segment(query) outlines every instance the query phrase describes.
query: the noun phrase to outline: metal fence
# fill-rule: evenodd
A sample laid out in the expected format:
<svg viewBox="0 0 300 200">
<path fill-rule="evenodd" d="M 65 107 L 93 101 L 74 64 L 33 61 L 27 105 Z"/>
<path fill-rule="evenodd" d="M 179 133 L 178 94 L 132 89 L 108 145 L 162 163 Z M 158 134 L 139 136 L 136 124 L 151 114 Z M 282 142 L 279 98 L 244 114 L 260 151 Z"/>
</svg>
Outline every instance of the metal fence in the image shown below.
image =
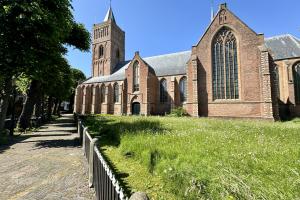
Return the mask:
<svg viewBox="0 0 300 200">
<path fill-rule="evenodd" d="M 88 130 L 83 124 L 79 118 L 78 123 L 78 135 L 82 140 L 83 150 L 89 166 L 89 183 L 91 187 L 93 186 L 95 190 L 96 194 L 96 200 L 128 200 L 128 197 L 124 194 L 124 190 L 120 185 L 119 181 L 116 179 L 114 174 L 105 160 L 102 154 L 99 150 L 97 146 L 97 139 L 91 137 L 91 136 L 88 132 Z"/>
</svg>

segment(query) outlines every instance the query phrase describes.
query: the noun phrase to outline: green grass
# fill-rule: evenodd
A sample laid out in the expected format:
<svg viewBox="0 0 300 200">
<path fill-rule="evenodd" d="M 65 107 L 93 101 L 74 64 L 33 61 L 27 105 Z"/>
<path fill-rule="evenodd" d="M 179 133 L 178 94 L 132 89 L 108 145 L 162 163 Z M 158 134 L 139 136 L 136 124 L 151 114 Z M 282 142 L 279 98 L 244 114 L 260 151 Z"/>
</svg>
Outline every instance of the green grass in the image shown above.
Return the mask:
<svg viewBox="0 0 300 200">
<path fill-rule="evenodd" d="M 153 199 L 182 199 L 186 200 L 205 199 L 300 199 L 300 119 L 287 122 L 270 122 L 254 120 L 228 120 L 201 118 L 143 117 L 121 117 L 105 115 L 89 117 L 86 122 L 92 132 L 101 136 L 100 145 L 102 150 L 114 167 L 122 180 L 130 191 L 144 191 Z"/>
</svg>

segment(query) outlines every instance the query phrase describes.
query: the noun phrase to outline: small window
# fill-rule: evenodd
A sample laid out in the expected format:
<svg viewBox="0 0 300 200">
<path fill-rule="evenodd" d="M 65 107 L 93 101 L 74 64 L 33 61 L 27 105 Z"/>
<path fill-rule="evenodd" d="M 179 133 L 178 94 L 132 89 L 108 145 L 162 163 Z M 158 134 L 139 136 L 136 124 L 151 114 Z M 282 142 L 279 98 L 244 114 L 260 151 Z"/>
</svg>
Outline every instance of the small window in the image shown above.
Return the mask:
<svg viewBox="0 0 300 200">
<path fill-rule="evenodd" d="M 99 50 L 99 59 L 103 57 L 104 55 L 104 49 L 103 45 L 100 45 Z"/>
<path fill-rule="evenodd" d="M 119 101 L 119 85 L 116 83 L 114 86 L 114 103 L 120 102 Z"/>
<path fill-rule="evenodd" d="M 160 82 L 160 102 L 162 103 L 166 103 L 168 100 L 167 83 L 166 79 L 162 79 Z"/>
<path fill-rule="evenodd" d="M 187 81 L 186 77 L 184 77 L 180 80 L 179 84 L 180 96 L 180 101 L 182 102 L 186 102 L 187 100 Z"/>
<path fill-rule="evenodd" d="M 294 82 L 295 98 L 296 104 L 300 104 L 300 63 L 298 63 L 294 68 L 293 72 Z"/>
<path fill-rule="evenodd" d="M 133 66 L 133 92 L 138 91 L 139 91 L 139 78 L 140 74 L 139 63 L 136 61 Z"/>
</svg>

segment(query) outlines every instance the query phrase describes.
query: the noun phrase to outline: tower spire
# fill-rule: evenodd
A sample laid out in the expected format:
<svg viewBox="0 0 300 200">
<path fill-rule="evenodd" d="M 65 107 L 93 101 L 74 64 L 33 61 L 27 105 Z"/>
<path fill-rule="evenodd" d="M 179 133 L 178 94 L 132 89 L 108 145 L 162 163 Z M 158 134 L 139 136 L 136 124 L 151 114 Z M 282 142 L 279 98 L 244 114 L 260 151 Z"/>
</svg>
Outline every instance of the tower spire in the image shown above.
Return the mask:
<svg viewBox="0 0 300 200">
<path fill-rule="evenodd" d="M 110 6 L 105 17 L 103 21 L 105 22 L 111 20 L 114 22 L 116 22 L 115 19 L 112 9 L 111 4 L 111 0 L 110 1 Z"/>
<path fill-rule="evenodd" d="M 214 0 L 211 0 L 211 23 L 213 21 L 214 17 Z"/>
</svg>

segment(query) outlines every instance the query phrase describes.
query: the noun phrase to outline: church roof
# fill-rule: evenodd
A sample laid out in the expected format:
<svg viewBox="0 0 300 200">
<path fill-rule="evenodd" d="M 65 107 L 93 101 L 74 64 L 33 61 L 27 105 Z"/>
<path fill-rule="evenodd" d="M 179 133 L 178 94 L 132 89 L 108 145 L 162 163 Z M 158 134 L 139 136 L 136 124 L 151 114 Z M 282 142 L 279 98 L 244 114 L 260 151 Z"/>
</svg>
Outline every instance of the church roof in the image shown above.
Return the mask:
<svg viewBox="0 0 300 200">
<path fill-rule="evenodd" d="M 185 52 L 181 52 L 156 56 L 143 58 L 143 59 L 154 71 L 156 76 L 166 76 L 173 75 L 186 74 L 186 69 L 187 63 L 189 60 L 191 56 L 191 51 L 183 51 Z M 117 66 L 116 65 L 116 70 L 113 74 L 106 76 L 94 77 L 84 82 L 86 84 L 90 83 L 105 82 L 117 81 L 124 80 L 125 78 L 125 71 L 128 67 L 131 61 L 127 61 L 123 63 L 122 63 Z"/>
<path fill-rule="evenodd" d="M 109 7 L 109 10 L 108 10 L 106 15 L 103 21 L 104 22 L 111 20 L 110 19 L 114 22 L 116 22 L 115 19 L 113 12 L 111 7 Z"/>
<path fill-rule="evenodd" d="M 283 35 L 267 38 L 265 39 L 265 43 L 266 45 L 271 51 L 272 56 L 274 60 L 279 60 L 297 57 L 300 57 L 300 40 L 294 36 L 289 34 L 285 34 L 287 35 Z"/>
</svg>

